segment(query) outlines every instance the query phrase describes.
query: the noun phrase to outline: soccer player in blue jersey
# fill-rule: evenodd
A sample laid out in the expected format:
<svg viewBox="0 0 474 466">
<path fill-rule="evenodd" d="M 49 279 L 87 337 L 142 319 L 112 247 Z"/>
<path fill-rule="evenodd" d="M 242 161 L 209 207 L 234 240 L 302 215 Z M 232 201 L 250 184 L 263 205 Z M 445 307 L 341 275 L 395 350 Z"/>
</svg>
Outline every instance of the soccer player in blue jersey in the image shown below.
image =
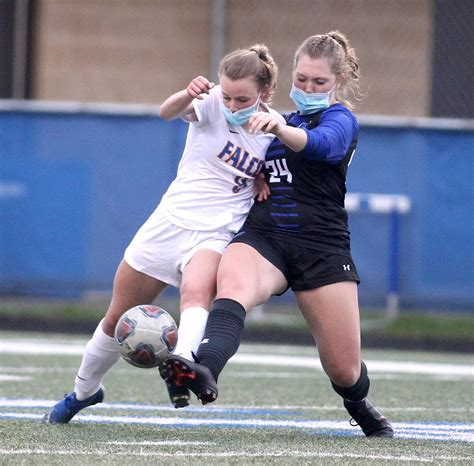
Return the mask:
<svg viewBox="0 0 474 466">
<path fill-rule="evenodd" d="M 343 399 L 345 408 L 367 436 L 393 437 L 392 426 L 367 398 L 370 383 L 365 365 L 361 359 L 359 314 L 357 288 L 359 277 L 351 255 L 347 213 L 344 206 L 346 174 L 355 150 L 359 127 L 351 108 L 350 97 L 357 95 L 359 75 L 358 60 L 346 37 L 337 30 L 327 34 L 311 36 L 299 46 L 294 57 L 293 83 L 290 95 L 298 111 L 287 115 L 287 126 L 271 115 L 258 112 L 250 120 L 250 131 L 271 133 L 276 136 L 266 154 L 266 178 L 272 192 L 265 201 L 254 204 L 245 223 L 227 248 L 219 265 L 217 294 L 195 362 L 173 355 L 160 366 L 160 373 L 165 380 L 190 388 L 204 404 L 214 401 L 218 394 L 217 379 L 225 364 L 238 349 L 246 313 L 256 306 L 291 288 L 318 347 L 321 363 L 335 390 Z"/>
</svg>

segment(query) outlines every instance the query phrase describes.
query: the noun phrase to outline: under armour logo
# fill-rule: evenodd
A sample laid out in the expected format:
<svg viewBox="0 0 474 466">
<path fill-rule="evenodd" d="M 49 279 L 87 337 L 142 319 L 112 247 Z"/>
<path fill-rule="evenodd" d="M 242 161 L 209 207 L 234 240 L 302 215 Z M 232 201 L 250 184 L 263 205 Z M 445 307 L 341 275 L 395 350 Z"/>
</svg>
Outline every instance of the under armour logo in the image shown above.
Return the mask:
<svg viewBox="0 0 474 466">
<path fill-rule="evenodd" d="M 350 264 L 346 264 L 344 265 L 343 266 L 343 270 L 346 271 L 350 271 L 351 269 Z"/>
<path fill-rule="evenodd" d="M 202 344 L 208 343 L 210 341 L 208 340 L 210 339 L 206 338 L 202 340 L 201 343 Z"/>
</svg>

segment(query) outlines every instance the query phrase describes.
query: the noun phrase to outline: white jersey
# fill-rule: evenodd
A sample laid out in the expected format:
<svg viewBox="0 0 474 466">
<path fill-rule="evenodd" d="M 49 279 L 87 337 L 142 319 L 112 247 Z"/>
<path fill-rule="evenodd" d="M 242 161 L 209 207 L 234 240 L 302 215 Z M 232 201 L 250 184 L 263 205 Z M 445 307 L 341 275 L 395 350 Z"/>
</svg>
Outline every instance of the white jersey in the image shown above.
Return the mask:
<svg viewBox="0 0 474 466">
<path fill-rule="evenodd" d="M 190 230 L 207 231 L 225 226 L 232 231 L 237 231 L 243 223 L 253 202 L 254 192 L 254 178 L 261 170 L 264 164 L 266 151 L 274 136 L 262 133 L 251 135 L 240 126 L 233 126 L 228 123 L 220 107 L 222 96 L 220 86 L 215 86 L 203 100 L 194 99 L 193 104 L 198 121 L 190 123 L 185 148 L 178 167 L 177 175 L 160 202 L 158 210 L 166 215 L 169 221 L 179 227 Z M 274 114 L 279 115 L 273 109 L 268 110 Z"/>
</svg>

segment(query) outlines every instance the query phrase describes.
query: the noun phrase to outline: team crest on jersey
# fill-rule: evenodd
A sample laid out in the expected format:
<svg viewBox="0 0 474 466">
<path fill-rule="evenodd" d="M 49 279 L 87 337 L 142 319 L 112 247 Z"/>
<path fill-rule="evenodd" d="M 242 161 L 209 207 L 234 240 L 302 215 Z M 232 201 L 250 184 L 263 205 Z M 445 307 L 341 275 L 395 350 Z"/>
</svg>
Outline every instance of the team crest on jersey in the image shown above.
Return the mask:
<svg viewBox="0 0 474 466">
<path fill-rule="evenodd" d="M 230 141 L 228 141 L 222 150 L 217 156 L 220 159 L 250 177 L 255 177 L 260 171 L 264 163 L 264 161 L 254 156 L 244 149 L 236 145 Z"/>
</svg>

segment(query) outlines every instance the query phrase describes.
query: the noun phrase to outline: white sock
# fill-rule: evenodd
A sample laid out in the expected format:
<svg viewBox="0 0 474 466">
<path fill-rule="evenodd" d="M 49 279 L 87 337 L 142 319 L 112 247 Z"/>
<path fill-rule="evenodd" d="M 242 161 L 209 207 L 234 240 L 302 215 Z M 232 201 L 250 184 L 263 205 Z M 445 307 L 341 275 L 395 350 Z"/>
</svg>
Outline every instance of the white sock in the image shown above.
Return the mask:
<svg viewBox="0 0 474 466">
<path fill-rule="evenodd" d="M 83 400 L 90 397 L 97 392 L 102 385 L 103 378 L 107 371 L 116 363 L 120 356 L 118 349 L 118 345 L 114 338 L 109 336 L 103 332 L 102 327 L 102 320 L 97 327 L 91 339 L 87 344 L 75 381 L 75 390 L 77 400 Z"/>
<path fill-rule="evenodd" d="M 176 347 L 174 353 L 187 359 L 193 361 L 192 353 L 196 353 L 203 337 L 209 313 L 207 310 L 201 307 L 191 307 L 181 311 L 178 333 L 178 342 Z"/>
</svg>

